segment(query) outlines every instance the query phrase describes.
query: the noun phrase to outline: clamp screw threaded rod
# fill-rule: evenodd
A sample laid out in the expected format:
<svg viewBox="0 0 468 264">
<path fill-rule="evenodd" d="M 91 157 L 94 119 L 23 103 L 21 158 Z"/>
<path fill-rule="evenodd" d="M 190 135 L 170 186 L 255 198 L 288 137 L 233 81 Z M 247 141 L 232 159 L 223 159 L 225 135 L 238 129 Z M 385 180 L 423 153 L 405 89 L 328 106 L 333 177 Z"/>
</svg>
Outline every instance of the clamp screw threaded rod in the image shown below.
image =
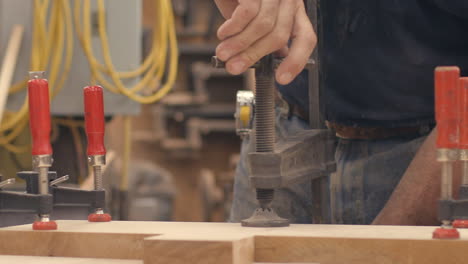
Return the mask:
<svg viewBox="0 0 468 264">
<path fill-rule="evenodd" d="M 102 171 L 101 166 L 94 166 L 93 169 L 94 176 L 94 180 L 95 190 L 101 190 L 103 189 L 102 184 Z"/>
<path fill-rule="evenodd" d="M 255 72 L 255 91 L 256 113 L 254 121 L 255 131 L 255 148 L 256 152 L 274 152 L 275 130 L 274 89 L 274 82 L 273 78 L 274 74 L 273 57 L 272 55 L 268 55 L 258 62 Z M 268 208 L 270 205 L 274 197 L 274 189 L 256 189 L 257 199 L 263 209 Z"/>
</svg>

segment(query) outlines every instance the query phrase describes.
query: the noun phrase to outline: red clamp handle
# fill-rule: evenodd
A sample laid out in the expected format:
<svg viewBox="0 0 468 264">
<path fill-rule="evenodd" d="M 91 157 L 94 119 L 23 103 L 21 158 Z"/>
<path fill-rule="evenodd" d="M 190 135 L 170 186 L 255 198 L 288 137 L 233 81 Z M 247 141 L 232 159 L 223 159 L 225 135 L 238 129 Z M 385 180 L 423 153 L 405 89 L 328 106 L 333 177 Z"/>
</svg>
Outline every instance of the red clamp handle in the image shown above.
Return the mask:
<svg viewBox="0 0 468 264">
<path fill-rule="evenodd" d="M 438 134 L 437 135 L 437 143 L 436 141 L 437 148 L 447 148 L 452 149 L 458 147 L 458 135 L 459 112 L 457 96 L 458 96 L 458 87 L 460 75 L 460 68 L 453 66 L 445 66 L 435 68 L 435 108 L 437 127 Z"/>
<path fill-rule="evenodd" d="M 49 95 L 48 80 L 41 78 L 40 74 L 35 76 L 30 80 L 28 82 L 29 111 L 30 121 L 30 127 L 32 138 L 32 155 L 52 155 L 52 148 L 50 142 L 51 127 L 50 110 Z"/>
<path fill-rule="evenodd" d="M 106 150 L 104 144 L 105 121 L 104 116 L 103 90 L 101 86 L 88 86 L 84 88 L 84 101 L 85 121 L 85 125 L 88 142 L 87 153 L 89 156 L 96 155 L 106 155 Z"/>
<path fill-rule="evenodd" d="M 462 149 L 468 149 L 468 77 L 463 77 L 459 79 L 459 90 L 458 88 L 459 94 L 458 96 L 459 100 L 459 105 L 460 109 L 459 114 L 460 114 L 459 133 L 459 148 Z"/>
</svg>

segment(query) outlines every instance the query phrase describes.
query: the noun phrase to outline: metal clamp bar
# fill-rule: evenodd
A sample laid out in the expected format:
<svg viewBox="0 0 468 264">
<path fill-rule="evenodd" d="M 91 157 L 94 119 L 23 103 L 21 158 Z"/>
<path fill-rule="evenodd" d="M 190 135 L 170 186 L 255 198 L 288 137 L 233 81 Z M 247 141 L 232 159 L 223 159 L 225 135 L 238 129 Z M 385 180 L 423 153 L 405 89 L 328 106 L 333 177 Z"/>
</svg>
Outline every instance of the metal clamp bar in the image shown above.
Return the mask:
<svg viewBox="0 0 468 264">
<path fill-rule="evenodd" d="M 50 182 L 50 186 L 53 186 L 59 184 L 68 180 L 69 180 L 69 175 L 65 175 Z"/>
<path fill-rule="evenodd" d="M 11 179 L 8 179 L 4 181 L 0 182 L 0 188 L 1 188 L 8 185 L 14 184 L 17 181 L 13 178 L 9 178 Z"/>
</svg>

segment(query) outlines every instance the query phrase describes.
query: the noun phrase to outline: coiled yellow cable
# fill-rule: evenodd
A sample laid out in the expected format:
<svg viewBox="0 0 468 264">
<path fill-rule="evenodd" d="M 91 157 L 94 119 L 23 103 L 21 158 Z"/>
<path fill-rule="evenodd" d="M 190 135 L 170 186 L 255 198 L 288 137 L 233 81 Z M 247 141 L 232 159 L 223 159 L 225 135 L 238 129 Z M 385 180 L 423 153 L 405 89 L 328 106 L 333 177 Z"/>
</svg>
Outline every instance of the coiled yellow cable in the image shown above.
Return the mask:
<svg viewBox="0 0 468 264">
<path fill-rule="evenodd" d="M 108 41 L 108 36 L 106 30 L 106 20 L 104 0 L 97 0 L 98 6 L 98 29 L 103 57 L 104 63 L 99 63 L 93 52 L 91 40 L 91 9 L 89 0 L 82 0 L 83 9 L 82 13 L 80 2 L 76 1 L 74 9 L 75 28 L 79 39 L 89 64 L 93 78 L 107 89 L 115 93 L 122 94 L 137 102 L 145 104 L 153 103 L 159 100 L 171 90 L 176 80 L 178 63 L 178 53 L 174 18 L 170 0 L 156 0 L 155 21 L 153 31 L 153 44 L 150 52 L 148 56 L 140 67 L 130 72 L 118 72 L 115 68 L 113 64 Z M 136 78 L 141 76 L 142 77 L 134 87 L 127 87 L 123 84 L 122 79 Z M 140 92 L 145 88 L 154 88 L 149 86 L 156 86 L 155 92 L 150 95 L 144 95 Z M 166 74 L 166 80 L 163 84 L 163 75 Z M 170 66 L 166 72 L 166 65 Z"/>
<path fill-rule="evenodd" d="M 71 17 L 71 9 L 68 1 L 60 0 L 48 1 L 50 0 L 34 0 L 32 45 L 31 49 L 30 70 L 34 71 L 47 70 L 48 74 L 50 93 L 52 98 L 62 88 L 70 70 L 73 53 L 73 27 Z M 13 145 L 13 141 L 24 131 L 27 126 L 28 116 L 28 105 L 26 97 L 21 107 L 18 111 L 6 111 L 4 119 L 0 125 L 0 145 L 9 151 L 15 153 L 21 153 L 29 151 L 30 145 L 20 146 Z M 26 89 L 27 78 L 11 86 L 8 94 L 12 94 Z M 47 18 L 50 9 L 50 18 L 48 21 Z"/>
</svg>

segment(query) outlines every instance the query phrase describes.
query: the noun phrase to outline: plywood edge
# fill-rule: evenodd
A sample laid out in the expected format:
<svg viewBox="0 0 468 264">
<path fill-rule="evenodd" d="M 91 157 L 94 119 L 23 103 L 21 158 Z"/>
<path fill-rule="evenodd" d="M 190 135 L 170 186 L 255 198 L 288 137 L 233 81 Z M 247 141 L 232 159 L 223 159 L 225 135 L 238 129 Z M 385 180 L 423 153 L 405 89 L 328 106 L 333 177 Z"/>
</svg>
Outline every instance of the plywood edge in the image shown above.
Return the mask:
<svg viewBox="0 0 468 264">
<path fill-rule="evenodd" d="M 233 263 L 236 264 L 250 264 L 254 262 L 255 250 L 255 238 L 253 237 L 247 237 L 249 238 L 244 238 L 239 240 L 235 242 L 233 249 Z"/>
<path fill-rule="evenodd" d="M 0 232 L 0 254 L 5 255 L 40 256 L 74 257 L 91 258 L 130 259 L 142 259 L 143 255 L 143 239 L 149 235 L 139 234 L 123 234 L 101 233 L 85 233 L 36 231 L 10 231 L 8 232 Z"/>
<path fill-rule="evenodd" d="M 468 240 L 439 240 L 417 239 L 391 239 L 359 238 L 319 237 L 255 236 L 255 255 L 254 259 L 256 262 L 303 263 L 318 263 L 325 264 L 344 263 L 351 264 L 374 263 L 424 264 L 428 263 L 443 264 L 447 263 L 456 264 L 465 264 L 468 257 L 466 251 L 468 244 Z"/>
<path fill-rule="evenodd" d="M 0 263 L 11 264 L 15 263 L 28 264 L 143 264 L 143 261 L 139 260 L 123 260 L 107 259 L 85 258 L 77 258 L 55 257 L 49 257 L 27 256 L 0 255 Z"/>
<path fill-rule="evenodd" d="M 318 225 L 293 225 L 283 228 L 244 228 L 237 224 L 220 223 L 132 222 L 89 223 L 85 221 L 59 221 L 59 230 L 50 232 L 32 231 L 30 225 L 0 229 L 0 254 L 77 257 L 124 259 L 143 259 L 148 264 L 170 263 L 237 264 L 250 264 L 254 261 L 261 262 L 290 263 L 384 263 L 465 263 L 468 256 L 466 252 L 468 245 L 468 230 L 459 230 L 462 238 L 456 241 L 448 241 L 432 240 L 431 234 L 435 227 L 354 226 Z"/>
<path fill-rule="evenodd" d="M 254 239 L 252 235 L 234 234 L 207 234 L 203 235 L 197 234 L 182 234 L 170 234 L 145 238 L 144 243 L 144 264 L 164 264 L 168 263 L 175 264 L 183 264 L 187 263 L 196 264 L 252 264 L 254 257 Z"/>
</svg>

